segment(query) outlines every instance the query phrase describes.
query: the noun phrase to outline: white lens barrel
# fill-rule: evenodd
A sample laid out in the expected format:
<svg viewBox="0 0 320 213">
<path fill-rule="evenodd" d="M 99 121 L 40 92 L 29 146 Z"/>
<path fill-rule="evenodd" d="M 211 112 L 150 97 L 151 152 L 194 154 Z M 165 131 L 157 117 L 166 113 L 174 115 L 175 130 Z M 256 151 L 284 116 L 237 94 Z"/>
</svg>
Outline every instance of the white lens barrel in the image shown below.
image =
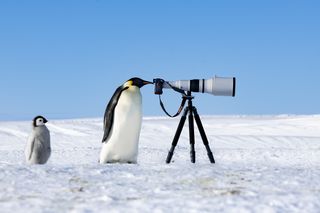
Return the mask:
<svg viewBox="0 0 320 213">
<path fill-rule="evenodd" d="M 236 80 L 234 77 L 218 77 L 216 76 L 210 79 L 203 79 L 183 80 L 173 81 L 167 82 L 169 83 L 165 82 L 164 81 L 163 88 L 170 88 L 169 84 L 168 83 L 172 86 L 180 89 L 186 91 L 199 92 L 212 94 L 218 96 L 235 96 L 235 92 Z"/>
<path fill-rule="evenodd" d="M 170 81 L 169 84 L 174 87 L 178 88 L 185 91 L 189 91 L 190 89 L 190 80 L 179 80 L 177 81 Z"/>
<path fill-rule="evenodd" d="M 204 87 L 204 92 L 214 94 L 212 95 L 221 96 L 235 96 L 235 78 L 219 77 L 216 76 L 213 78 L 205 80 Z"/>
</svg>

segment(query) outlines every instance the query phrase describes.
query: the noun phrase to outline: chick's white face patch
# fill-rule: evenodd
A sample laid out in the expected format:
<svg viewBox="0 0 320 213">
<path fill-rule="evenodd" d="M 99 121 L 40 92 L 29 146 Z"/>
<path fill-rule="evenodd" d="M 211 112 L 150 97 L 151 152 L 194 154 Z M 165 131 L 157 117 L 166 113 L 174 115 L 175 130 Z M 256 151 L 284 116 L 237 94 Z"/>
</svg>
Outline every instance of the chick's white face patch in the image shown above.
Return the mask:
<svg viewBox="0 0 320 213">
<path fill-rule="evenodd" d="M 44 124 L 44 119 L 43 118 L 39 118 L 37 119 L 36 120 L 36 126 L 43 126 Z"/>
</svg>

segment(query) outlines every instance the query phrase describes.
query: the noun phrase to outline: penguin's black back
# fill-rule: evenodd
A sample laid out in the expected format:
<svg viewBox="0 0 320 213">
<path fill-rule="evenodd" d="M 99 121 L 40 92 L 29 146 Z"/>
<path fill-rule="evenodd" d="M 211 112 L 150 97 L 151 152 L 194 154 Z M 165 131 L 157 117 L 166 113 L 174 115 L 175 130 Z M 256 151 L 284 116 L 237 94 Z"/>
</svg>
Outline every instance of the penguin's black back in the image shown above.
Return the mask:
<svg viewBox="0 0 320 213">
<path fill-rule="evenodd" d="M 117 88 L 109 102 L 105 111 L 104 118 L 104 135 L 102 141 L 103 142 L 105 142 L 109 135 L 113 124 L 114 114 L 114 110 L 117 104 L 119 99 L 122 92 L 128 88 L 129 87 L 123 87 L 123 85 Z"/>
</svg>

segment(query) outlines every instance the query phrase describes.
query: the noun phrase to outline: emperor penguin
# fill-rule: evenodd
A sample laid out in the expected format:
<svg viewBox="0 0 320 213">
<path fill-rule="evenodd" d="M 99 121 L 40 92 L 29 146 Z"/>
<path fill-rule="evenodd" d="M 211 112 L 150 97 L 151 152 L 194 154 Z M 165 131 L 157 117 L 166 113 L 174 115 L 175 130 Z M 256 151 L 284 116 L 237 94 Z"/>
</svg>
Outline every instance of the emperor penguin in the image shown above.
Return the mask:
<svg viewBox="0 0 320 213">
<path fill-rule="evenodd" d="M 102 141 L 103 145 L 100 154 L 100 158 L 99 162 L 102 164 L 109 163 L 137 163 L 138 149 L 138 145 L 142 120 L 142 100 L 140 88 L 147 84 L 152 84 L 152 82 L 146 81 L 136 77 L 128 80 L 122 85 L 117 88 L 107 106 L 104 115 L 104 133 Z"/>
<path fill-rule="evenodd" d="M 48 160 L 51 154 L 50 137 L 50 133 L 48 129 L 45 125 L 46 122 L 47 124 L 47 119 L 42 116 L 36 116 L 33 120 L 33 124 L 32 122 L 33 127 L 32 131 L 28 139 L 27 145 L 25 151 L 26 162 L 29 164 L 45 164 Z"/>
</svg>

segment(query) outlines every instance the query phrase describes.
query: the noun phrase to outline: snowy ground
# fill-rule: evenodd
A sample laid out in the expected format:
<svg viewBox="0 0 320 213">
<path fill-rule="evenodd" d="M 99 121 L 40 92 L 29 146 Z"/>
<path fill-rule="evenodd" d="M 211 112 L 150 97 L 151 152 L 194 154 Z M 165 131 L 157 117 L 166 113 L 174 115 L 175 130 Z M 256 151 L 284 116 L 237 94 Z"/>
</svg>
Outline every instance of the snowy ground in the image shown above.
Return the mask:
<svg viewBox="0 0 320 213">
<path fill-rule="evenodd" d="M 165 159 L 179 120 L 160 117 L 144 117 L 140 140 L 140 151 L 137 165 L 123 165 L 119 164 L 101 165 L 97 163 L 101 146 L 102 130 L 102 119 L 59 120 L 49 121 L 48 126 L 51 132 L 53 152 L 48 164 L 41 166 L 29 166 L 24 163 L 23 151 L 28 135 L 31 130 L 31 122 L 0 122 L 0 212 L 7 212 L 320 212 L 320 115 L 308 116 L 207 116 L 202 119 L 217 164 L 210 164 L 197 130 L 196 131 L 196 144 L 197 160 L 195 164 L 190 163 L 189 154 L 188 129 L 185 125 L 171 164 L 165 164 Z"/>
</svg>

